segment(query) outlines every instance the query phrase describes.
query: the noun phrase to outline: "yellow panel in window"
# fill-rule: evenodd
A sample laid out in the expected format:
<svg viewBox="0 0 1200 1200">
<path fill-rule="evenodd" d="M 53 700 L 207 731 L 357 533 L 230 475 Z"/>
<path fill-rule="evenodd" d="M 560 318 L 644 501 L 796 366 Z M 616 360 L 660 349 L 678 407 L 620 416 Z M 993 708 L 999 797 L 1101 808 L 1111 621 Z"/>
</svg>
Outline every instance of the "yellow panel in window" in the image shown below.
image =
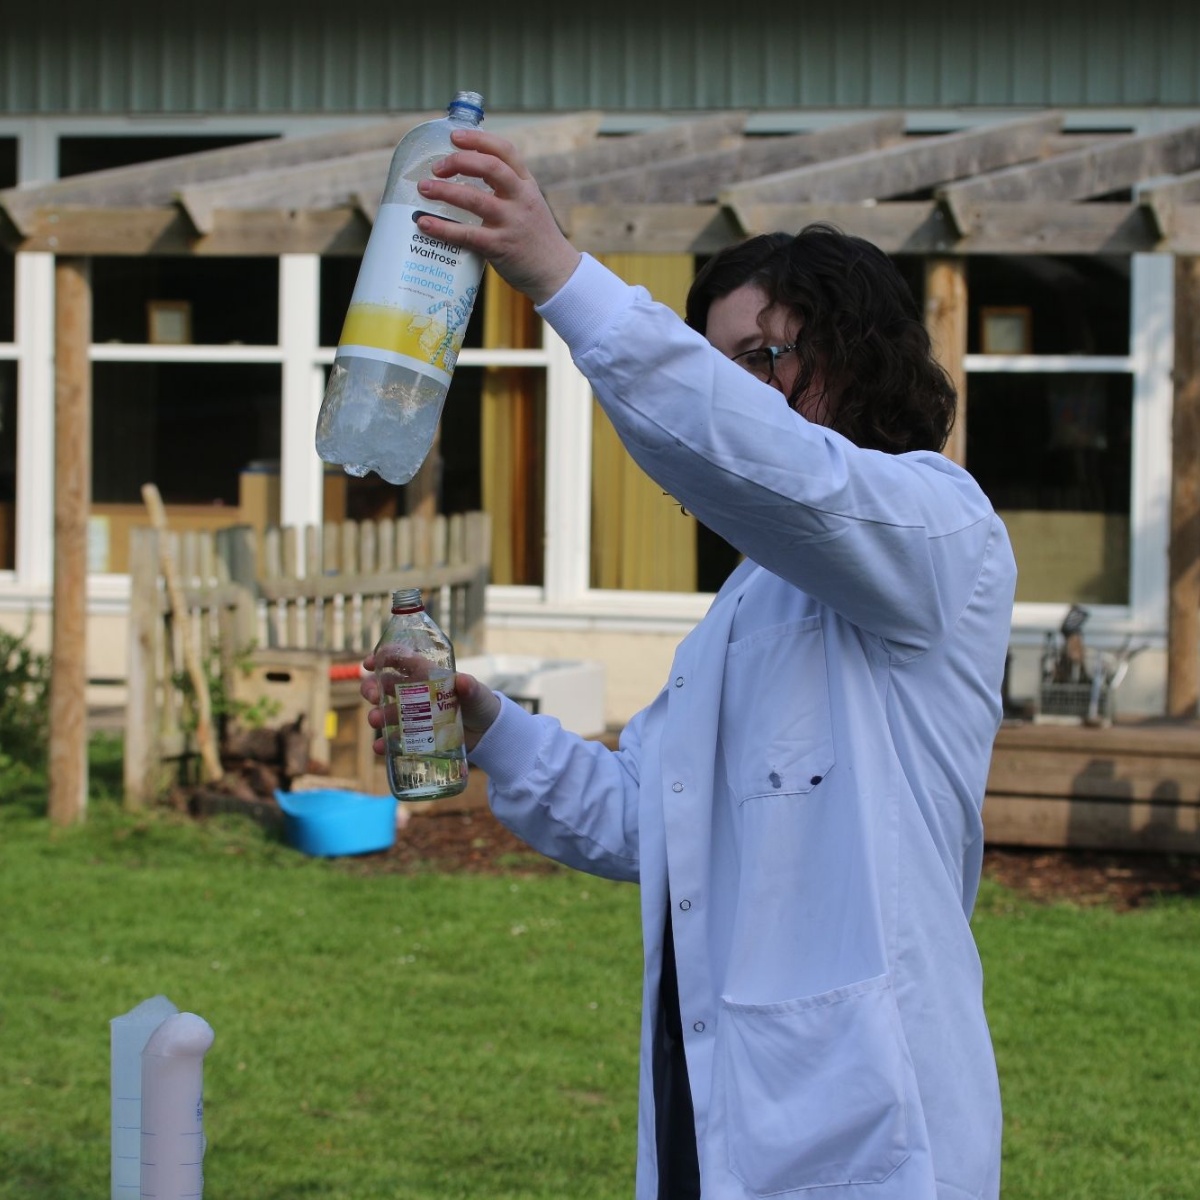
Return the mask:
<svg viewBox="0 0 1200 1200">
<path fill-rule="evenodd" d="M 1121 605 L 1129 603 L 1130 520 L 1126 515 L 1073 511 L 1009 510 L 1000 512 L 1010 534 L 1018 569 L 1016 601 Z"/>
<path fill-rule="evenodd" d="M 694 518 L 682 515 L 679 506 L 632 461 L 598 406 L 593 426 L 592 526 L 592 584 L 596 587 L 634 590 L 691 592 L 696 589 L 696 528 Z M 642 255 L 618 254 L 603 256 L 603 263 L 629 283 L 644 286 L 655 299 L 682 315 L 694 272 L 694 261 L 689 255 Z"/>
</svg>

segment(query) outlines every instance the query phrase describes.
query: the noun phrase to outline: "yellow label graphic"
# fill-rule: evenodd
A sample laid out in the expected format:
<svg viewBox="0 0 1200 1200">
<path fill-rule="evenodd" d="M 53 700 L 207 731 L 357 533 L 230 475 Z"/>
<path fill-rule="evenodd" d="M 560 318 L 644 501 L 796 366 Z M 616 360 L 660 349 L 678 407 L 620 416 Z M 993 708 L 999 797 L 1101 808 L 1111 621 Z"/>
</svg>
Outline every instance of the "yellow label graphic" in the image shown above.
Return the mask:
<svg viewBox="0 0 1200 1200">
<path fill-rule="evenodd" d="M 420 212 L 408 205 L 386 204 L 380 208 L 360 269 L 339 344 L 339 352 L 396 362 L 448 383 L 460 351 L 479 285 L 483 262 L 477 256 L 421 233 L 415 222 Z"/>
<path fill-rule="evenodd" d="M 462 339 L 463 330 L 451 332 L 441 314 L 427 315 L 373 303 L 355 303 L 349 307 L 341 338 L 341 344 L 368 347 L 421 360 L 446 371 L 452 371 Z"/>
</svg>

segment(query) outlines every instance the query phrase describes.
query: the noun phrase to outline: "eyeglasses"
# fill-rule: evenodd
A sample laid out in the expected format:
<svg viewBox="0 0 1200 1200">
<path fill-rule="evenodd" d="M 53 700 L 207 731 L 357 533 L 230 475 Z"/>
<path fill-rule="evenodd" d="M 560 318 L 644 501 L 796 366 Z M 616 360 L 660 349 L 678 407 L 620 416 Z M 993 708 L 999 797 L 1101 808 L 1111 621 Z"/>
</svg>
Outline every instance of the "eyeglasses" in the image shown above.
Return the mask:
<svg viewBox="0 0 1200 1200">
<path fill-rule="evenodd" d="M 737 363 L 761 381 L 769 384 L 775 380 L 777 359 L 782 355 L 795 351 L 799 343 L 794 342 L 780 346 L 766 346 L 749 350 L 733 356 L 731 361 Z"/>
</svg>

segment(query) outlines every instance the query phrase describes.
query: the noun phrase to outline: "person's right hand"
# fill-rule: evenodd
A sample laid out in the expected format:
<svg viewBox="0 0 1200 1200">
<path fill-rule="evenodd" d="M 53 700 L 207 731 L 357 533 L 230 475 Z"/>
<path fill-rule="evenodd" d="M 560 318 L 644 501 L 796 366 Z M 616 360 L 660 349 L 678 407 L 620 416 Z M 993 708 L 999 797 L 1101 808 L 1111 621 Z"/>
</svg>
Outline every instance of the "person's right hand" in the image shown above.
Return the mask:
<svg viewBox="0 0 1200 1200">
<path fill-rule="evenodd" d="M 437 178 L 418 182 L 420 194 L 481 216 L 483 225 L 466 224 L 430 215 L 421 216 L 417 224 L 424 234 L 479 253 L 490 262 L 507 282 L 539 304 L 548 299 L 568 280 L 582 256 L 563 235 L 536 182 L 513 144 L 505 139 L 473 128 L 453 132 L 454 150 L 432 168 Z M 449 181 L 457 174 L 483 180 L 491 191 Z"/>
<path fill-rule="evenodd" d="M 469 754 L 499 714 L 501 705 L 498 695 L 475 677 L 465 673 L 456 673 L 455 685 L 463 720 L 465 748 Z M 370 727 L 381 731 L 387 721 L 377 678 L 374 673 L 376 664 L 373 652 L 363 660 L 364 673 L 359 691 L 371 705 L 367 718 Z M 385 739 L 381 736 L 374 739 L 373 748 L 376 754 L 382 756 L 386 751 Z"/>
</svg>

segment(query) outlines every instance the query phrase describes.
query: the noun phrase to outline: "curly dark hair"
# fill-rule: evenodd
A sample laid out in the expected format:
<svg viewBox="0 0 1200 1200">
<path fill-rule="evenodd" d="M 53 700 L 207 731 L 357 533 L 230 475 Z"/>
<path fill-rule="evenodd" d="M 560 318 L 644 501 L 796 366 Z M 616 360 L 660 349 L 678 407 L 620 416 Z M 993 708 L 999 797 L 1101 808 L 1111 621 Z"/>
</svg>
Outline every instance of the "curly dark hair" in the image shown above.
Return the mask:
<svg viewBox="0 0 1200 1200">
<path fill-rule="evenodd" d="M 812 224 L 795 235 L 779 233 L 760 235 L 721 251 L 699 271 L 687 297 L 686 323 L 704 334 L 711 303 L 748 283 L 763 288 L 771 303 L 782 304 L 796 314 L 801 323 L 797 353 L 801 367 L 789 403 L 806 393 L 817 378 L 824 382 L 827 425 L 860 446 L 895 454 L 916 450 L 942 450 L 955 417 L 956 395 L 948 376 L 932 356 L 931 342 L 910 289 L 886 254 L 871 243 L 826 224 Z"/>
</svg>

